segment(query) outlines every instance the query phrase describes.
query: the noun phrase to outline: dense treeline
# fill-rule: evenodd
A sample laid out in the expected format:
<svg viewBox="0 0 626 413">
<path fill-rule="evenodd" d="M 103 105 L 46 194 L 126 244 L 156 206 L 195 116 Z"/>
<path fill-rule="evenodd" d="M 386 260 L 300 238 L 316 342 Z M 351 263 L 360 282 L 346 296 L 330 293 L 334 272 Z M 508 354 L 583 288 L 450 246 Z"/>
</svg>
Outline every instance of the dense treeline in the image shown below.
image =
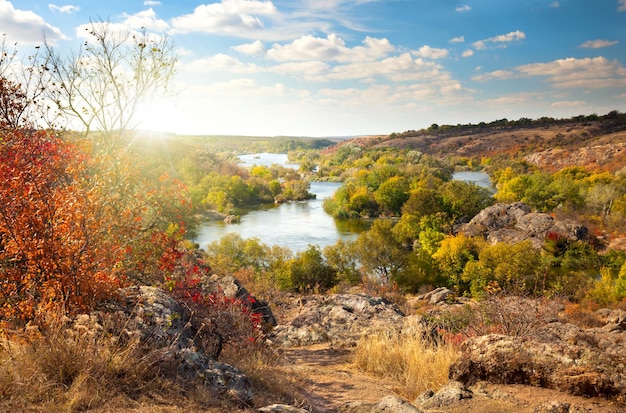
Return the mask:
<svg viewBox="0 0 626 413">
<path fill-rule="evenodd" d="M 558 119 L 550 117 L 543 117 L 536 119 L 523 117 L 517 120 L 509 120 L 505 118 L 488 122 L 480 122 L 477 124 L 470 124 L 444 125 L 432 124 L 429 128 L 418 130 L 410 130 L 400 133 L 391 133 L 388 138 L 403 137 L 409 137 L 429 135 L 441 136 L 452 135 L 459 135 L 469 133 L 474 133 L 497 129 L 508 129 L 510 130 L 522 128 L 543 127 L 573 124 L 585 124 L 593 122 L 597 122 L 599 125 L 598 133 L 603 134 L 610 133 L 617 130 L 623 130 L 626 126 L 626 113 L 621 113 L 618 111 L 612 111 L 604 115 L 590 114 L 592 115 L 580 115 L 569 118 Z"/>
</svg>

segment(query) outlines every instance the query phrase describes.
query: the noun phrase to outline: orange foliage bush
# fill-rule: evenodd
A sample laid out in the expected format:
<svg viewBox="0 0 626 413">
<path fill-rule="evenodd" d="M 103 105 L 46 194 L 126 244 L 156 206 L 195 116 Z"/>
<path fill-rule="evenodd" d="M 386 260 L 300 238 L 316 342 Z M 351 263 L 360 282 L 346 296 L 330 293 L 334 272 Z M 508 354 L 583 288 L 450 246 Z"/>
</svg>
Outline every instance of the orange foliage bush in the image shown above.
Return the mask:
<svg viewBox="0 0 626 413">
<path fill-rule="evenodd" d="M 22 324 L 52 310 L 64 313 L 86 310 L 109 295 L 112 290 L 159 269 L 161 257 L 172 241 L 172 237 L 163 231 L 163 225 L 156 225 L 159 215 L 157 191 L 133 190 L 127 181 L 132 174 L 119 172 L 119 168 L 107 176 L 106 168 L 94 167 L 94 160 L 78 147 L 49 132 L 20 129 L 0 131 L 0 317 L 5 323 Z"/>
</svg>

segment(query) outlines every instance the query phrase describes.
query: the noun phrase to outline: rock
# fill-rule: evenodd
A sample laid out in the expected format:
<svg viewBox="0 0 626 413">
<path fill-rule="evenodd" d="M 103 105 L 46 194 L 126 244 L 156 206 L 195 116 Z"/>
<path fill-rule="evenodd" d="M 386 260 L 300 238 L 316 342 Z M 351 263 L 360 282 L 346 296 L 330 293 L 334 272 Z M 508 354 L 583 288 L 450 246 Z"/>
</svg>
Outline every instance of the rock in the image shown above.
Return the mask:
<svg viewBox="0 0 626 413">
<path fill-rule="evenodd" d="M 405 400 L 400 398 L 396 396 L 391 395 L 383 398 L 371 409 L 371 413 L 422 413 L 422 411 Z"/>
<path fill-rule="evenodd" d="M 270 340 L 283 346 L 288 347 L 327 342 L 339 345 L 354 346 L 362 336 L 374 330 L 397 326 L 399 330 L 403 321 L 404 315 L 396 305 L 385 299 L 359 294 L 337 294 L 325 296 L 317 295 L 302 297 L 299 303 L 300 307 L 298 315 L 288 324 L 278 325 L 270 335 Z"/>
<path fill-rule="evenodd" d="M 473 398 L 473 393 L 461 383 L 456 381 L 451 381 L 440 389 L 429 398 L 421 402 L 421 407 L 428 409 L 434 408 L 438 408 L 451 405 L 465 399 Z"/>
<path fill-rule="evenodd" d="M 202 280 L 202 288 L 205 294 L 209 294 L 219 292 L 223 292 L 228 298 L 237 299 L 248 306 L 252 313 L 261 315 L 263 327 L 266 332 L 278 324 L 268 303 L 253 296 L 241 284 L 236 278 L 230 275 L 222 276 L 213 275 Z"/>
<path fill-rule="evenodd" d="M 611 311 L 607 317 L 606 325 L 611 327 L 611 330 L 626 330 L 626 311 L 618 309 Z"/>
<path fill-rule="evenodd" d="M 432 304 L 437 304 L 443 302 L 445 302 L 452 294 L 453 296 L 453 292 L 448 289 L 444 287 L 443 287 L 435 289 L 431 293 L 429 302 Z"/>
<path fill-rule="evenodd" d="M 570 413 L 570 409 L 571 405 L 569 403 L 556 401 L 542 403 L 538 405 L 533 409 L 534 413 Z"/>
<path fill-rule="evenodd" d="M 253 391 L 252 385 L 248 378 L 239 370 L 227 364 L 216 361 L 204 354 L 190 349 L 184 349 L 175 354 L 179 363 L 179 369 L 184 375 L 190 379 L 202 378 L 202 383 L 218 393 L 242 404 L 248 404 L 252 401 Z"/>
<path fill-rule="evenodd" d="M 158 362 L 163 363 L 165 369 L 171 369 L 172 364 L 177 367 L 176 374 L 191 379 L 201 378 L 201 382 L 212 392 L 227 396 L 240 403 L 249 404 L 252 398 L 252 385 L 245 375 L 234 367 L 211 359 L 206 352 L 196 323 L 194 323 L 188 310 L 163 290 L 146 286 L 137 286 L 119 290 L 114 298 L 105 303 L 94 313 L 87 315 L 78 315 L 70 324 L 67 334 L 90 334 L 90 331 L 106 331 L 109 336 L 125 340 L 138 339 L 148 351 L 154 351 L 159 354 Z"/>
<path fill-rule="evenodd" d="M 257 409 L 258 412 L 267 413 L 308 413 L 308 411 L 304 409 L 298 408 L 293 406 L 278 404 L 274 404 L 269 406 L 268 406 Z"/>
<path fill-rule="evenodd" d="M 460 226 L 456 231 L 470 237 L 482 236 L 492 243 L 502 242 L 513 243 L 530 240 L 534 248 L 541 248 L 548 233 L 553 233 L 572 241 L 584 239 L 588 236 L 588 229 L 574 220 L 558 220 L 545 213 L 532 212 L 529 206 L 521 201 L 510 204 L 499 203 L 484 209 L 467 223 Z"/>
<path fill-rule="evenodd" d="M 623 374 L 626 357 L 607 354 L 595 345 L 594 333 L 582 332 L 574 326 L 564 325 L 564 329 L 540 332 L 531 339 L 498 335 L 493 334 L 469 339 L 463 345 L 461 358 L 450 367 L 450 378 L 467 385 L 471 385 L 481 380 L 501 384 L 522 384 L 548 388 L 566 392 L 574 395 L 591 397 L 596 396 L 609 397 L 626 395 L 626 378 Z"/>
<path fill-rule="evenodd" d="M 223 222 L 227 224 L 232 224 L 241 222 L 240 221 L 240 216 L 236 215 L 228 215 L 224 217 Z"/>
</svg>

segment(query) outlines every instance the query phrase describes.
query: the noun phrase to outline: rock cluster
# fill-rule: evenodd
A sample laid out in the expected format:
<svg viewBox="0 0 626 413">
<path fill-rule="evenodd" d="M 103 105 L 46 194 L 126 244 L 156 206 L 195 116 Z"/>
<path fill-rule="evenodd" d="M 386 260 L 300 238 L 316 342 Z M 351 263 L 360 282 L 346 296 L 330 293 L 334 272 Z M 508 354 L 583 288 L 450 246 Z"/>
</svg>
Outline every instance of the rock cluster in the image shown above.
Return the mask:
<svg viewBox="0 0 626 413">
<path fill-rule="evenodd" d="M 463 343 L 463 353 L 459 360 L 450 367 L 450 378 L 468 385 L 481 381 L 504 384 L 523 384 L 557 390 L 574 395 L 590 397 L 596 396 L 626 398 L 626 377 L 623 372 L 626 368 L 626 311 L 614 310 L 607 318 L 607 324 L 599 328 L 583 329 L 573 324 L 554 322 L 539 327 L 531 337 L 515 337 L 492 334 L 473 338 Z"/>
<path fill-rule="evenodd" d="M 159 361 L 168 366 L 175 365 L 178 369 L 177 373 L 184 377 L 197 379 L 199 376 L 210 391 L 224 395 L 238 402 L 249 403 L 252 398 L 252 384 L 244 374 L 232 366 L 214 360 L 208 356 L 200 340 L 197 328 L 192 321 L 188 310 L 164 291 L 157 288 L 146 286 L 137 286 L 119 290 L 115 298 L 107 302 L 96 312 L 80 315 L 71 321 L 68 334 L 106 334 L 119 340 L 137 340 L 143 346 L 159 355 Z"/>
<path fill-rule="evenodd" d="M 580 240 L 586 238 L 588 234 L 588 229 L 574 220 L 558 220 L 545 213 L 533 212 L 529 206 L 521 201 L 510 204 L 499 203 L 484 209 L 467 223 L 460 226 L 457 232 L 470 237 L 483 237 L 492 243 L 504 242 L 513 244 L 529 239 L 535 248 L 541 248 L 545 240 L 547 234 L 552 233 L 571 241 Z"/>
<path fill-rule="evenodd" d="M 404 315 L 397 306 L 386 299 L 359 294 L 335 294 L 333 295 L 315 295 L 303 297 L 299 300 L 298 315 L 288 324 L 278 325 L 272 332 L 270 339 L 281 346 L 289 347 L 328 342 L 339 345 L 351 346 L 356 344 L 362 336 L 376 329 L 387 328 L 402 324 Z"/>
</svg>

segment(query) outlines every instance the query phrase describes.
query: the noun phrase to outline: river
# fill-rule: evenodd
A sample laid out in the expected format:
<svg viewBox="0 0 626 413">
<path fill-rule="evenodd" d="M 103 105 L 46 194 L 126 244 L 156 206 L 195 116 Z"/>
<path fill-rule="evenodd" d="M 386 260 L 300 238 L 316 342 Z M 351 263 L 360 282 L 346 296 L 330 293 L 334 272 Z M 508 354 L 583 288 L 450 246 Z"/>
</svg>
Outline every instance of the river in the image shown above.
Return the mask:
<svg viewBox="0 0 626 413">
<path fill-rule="evenodd" d="M 289 202 L 278 205 L 271 205 L 243 214 L 239 223 L 227 224 L 220 221 L 210 221 L 200 225 L 195 241 L 204 249 L 210 243 L 218 240 L 228 233 L 237 233 L 243 238 L 257 237 L 263 244 L 287 247 L 295 252 L 304 251 L 310 245 L 317 245 L 322 248 L 328 245 L 334 245 L 339 239 L 348 240 L 355 240 L 360 233 L 369 228 L 369 223 L 357 220 L 336 220 L 325 212 L 323 208 L 324 199 L 332 196 L 341 183 L 311 182 L 310 192 L 316 194 L 316 199 L 299 202 Z M 288 167 L 298 168 L 298 165 L 287 164 L 287 154 L 277 154 L 261 153 L 239 156 L 243 166 L 279 164 Z M 481 172 L 456 172 L 454 179 L 466 180 L 490 187 L 488 176 Z"/>
</svg>

